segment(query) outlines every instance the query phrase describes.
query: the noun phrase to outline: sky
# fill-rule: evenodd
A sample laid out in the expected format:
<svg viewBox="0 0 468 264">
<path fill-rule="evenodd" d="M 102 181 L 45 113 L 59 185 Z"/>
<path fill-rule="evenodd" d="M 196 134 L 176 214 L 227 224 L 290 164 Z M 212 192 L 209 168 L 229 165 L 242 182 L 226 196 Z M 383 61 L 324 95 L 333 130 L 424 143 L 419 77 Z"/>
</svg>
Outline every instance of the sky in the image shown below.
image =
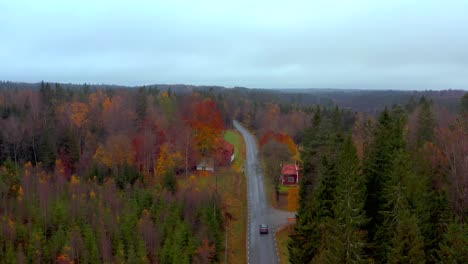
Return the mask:
<svg viewBox="0 0 468 264">
<path fill-rule="evenodd" d="M 61 1 L 44 0 L 38 1 L 0 0 L 0 81 L 38 82 L 42 80 L 52 82 L 134 85 L 167 84 L 219 85 L 229 87 L 240 86 L 252 88 L 308 88 L 397 89 L 423 90 L 428 89 L 468 89 L 468 1 L 394 0 L 385 1 L 319 0 L 297 1 L 292 0 L 274 1 L 246 0 L 138 1 L 99 0 Z"/>
</svg>

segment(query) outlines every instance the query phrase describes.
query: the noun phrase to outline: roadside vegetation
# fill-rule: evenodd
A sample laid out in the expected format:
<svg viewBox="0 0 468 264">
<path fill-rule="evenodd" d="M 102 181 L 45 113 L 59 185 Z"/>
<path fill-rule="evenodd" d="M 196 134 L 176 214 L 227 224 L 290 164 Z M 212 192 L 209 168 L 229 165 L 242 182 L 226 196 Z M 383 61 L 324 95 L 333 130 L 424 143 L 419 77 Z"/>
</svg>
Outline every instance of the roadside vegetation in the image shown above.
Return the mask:
<svg viewBox="0 0 468 264">
<path fill-rule="evenodd" d="M 289 237 L 292 232 L 293 228 L 293 227 L 292 223 L 288 225 L 283 227 L 278 231 L 276 233 L 276 240 L 280 257 L 281 263 L 284 264 L 290 264 L 289 258 L 288 245 L 289 241 Z"/>
</svg>

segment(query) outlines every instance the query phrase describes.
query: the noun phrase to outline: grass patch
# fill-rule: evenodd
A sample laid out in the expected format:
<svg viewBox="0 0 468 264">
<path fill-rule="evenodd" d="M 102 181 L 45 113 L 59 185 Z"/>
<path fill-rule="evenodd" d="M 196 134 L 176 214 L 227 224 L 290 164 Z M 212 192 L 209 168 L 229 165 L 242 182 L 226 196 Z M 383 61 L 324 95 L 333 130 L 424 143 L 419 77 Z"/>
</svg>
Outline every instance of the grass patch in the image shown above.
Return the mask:
<svg viewBox="0 0 468 264">
<path fill-rule="evenodd" d="M 292 187 L 288 186 L 280 185 L 279 188 L 279 192 L 280 194 L 284 194 L 287 195 L 289 191 L 289 189 Z"/>
<path fill-rule="evenodd" d="M 286 226 L 281 229 L 275 234 L 276 236 L 277 243 L 278 249 L 280 255 L 280 259 L 282 264 L 289 264 L 289 257 L 288 246 L 289 236 L 291 233 L 293 229 L 294 225 L 290 225 L 292 224 Z"/>
<path fill-rule="evenodd" d="M 236 181 L 226 181 L 226 189 L 230 191 L 226 198 L 228 202 L 232 202 L 232 203 L 228 210 L 233 215 L 233 219 L 228 224 L 229 235 L 228 238 L 228 258 L 227 263 L 246 263 L 246 257 L 247 209 L 247 185 L 246 178 L 243 171 L 246 155 L 246 150 L 243 138 L 239 132 L 235 130 L 227 130 L 224 136 L 225 140 L 234 145 L 235 151 L 235 158 L 230 170 L 235 175 L 232 175 L 231 180 L 235 177 Z"/>
<path fill-rule="evenodd" d="M 224 135 L 224 139 L 230 143 L 234 145 L 235 151 L 235 161 L 239 156 L 240 155 L 243 143 L 243 139 L 241 135 L 236 131 L 232 130 L 227 130 Z"/>
</svg>

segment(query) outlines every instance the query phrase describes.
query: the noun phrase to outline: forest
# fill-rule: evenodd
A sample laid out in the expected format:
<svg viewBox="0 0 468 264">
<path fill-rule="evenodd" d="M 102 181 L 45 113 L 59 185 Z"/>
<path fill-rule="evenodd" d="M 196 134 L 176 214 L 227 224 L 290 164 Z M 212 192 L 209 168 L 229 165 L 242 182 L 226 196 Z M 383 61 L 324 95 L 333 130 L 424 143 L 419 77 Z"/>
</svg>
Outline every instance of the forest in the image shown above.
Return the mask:
<svg viewBox="0 0 468 264">
<path fill-rule="evenodd" d="M 5 89 L 0 92 L 1 135 L 0 140 L 0 200 L 0 258 L 2 263 L 195 263 L 218 262 L 223 248 L 223 219 L 220 198 L 217 192 L 202 192 L 189 186 L 179 188 L 176 178 L 188 178 L 199 157 L 214 156 L 225 126 L 224 118 L 213 99 L 199 94 L 176 95 L 168 91 L 142 87 L 138 89 L 110 89 L 92 88 L 86 85 L 75 88 L 64 88 L 59 84 L 41 83 L 39 89 Z"/>
<path fill-rule="evenodd" d="M 462 91 L 410 91 L 270 90 L 209 86 L 159 85 L 136 87 L 39 83 L 33 84 L 1 82 L 0 89 L 0 260 L 4 263 L 217 263 L 223 262 L 225 227 L 229 205 L 218 191 L 202 191 L 181 181 L 197 181 L 194 171 L 198 160 L 213 156 L 216 164 L 221 163 L 222 155 L 218 150 L 223 136 L 235 119 L 254 132 L 258 140 L 270 191 L 278 187 L 279 162 L 299 162 L 303 170 L 298 197 L 296 223 L 290 235 L 288 249 L 290 263 L 462 263 L 467 259 L 468 229 L 466 222 L 468 211 L 468 143 L 468 94 Z"/>
<path fill-rule="evenodd" d="M 368 117 L 357 113 L 354 124 L 346 124 L 340 111 L 324 111 L 319 108 L 314 112 L 312 123 L 303 133 L 301 157 L 304 171 L 304 176 L 300 184 L 299 203 L 297 222 L 291 234 L 288 247 L 290 263 L 465 263 L 468 258 L 468 227 L 466 221 L 468 210 L 467 184 L 468 166 L 467 162 L 468 93 L 457 102 L 458 113 L 451 114 L 425 97 L 421 97 L 416 103 L 386 108 L 375 117 Z"/>
</svg>

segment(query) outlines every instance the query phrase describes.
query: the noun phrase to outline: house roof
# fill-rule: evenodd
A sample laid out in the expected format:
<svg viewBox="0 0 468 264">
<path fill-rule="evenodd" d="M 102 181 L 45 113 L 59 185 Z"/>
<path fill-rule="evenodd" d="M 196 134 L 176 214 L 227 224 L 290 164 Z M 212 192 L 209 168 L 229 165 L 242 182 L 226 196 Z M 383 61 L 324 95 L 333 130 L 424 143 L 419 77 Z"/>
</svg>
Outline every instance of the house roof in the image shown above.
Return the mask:
<svg viewBox="0 0 468 264">
<path fill-rule="evenodd" d="M 214 159 L 212 158 L 204 158 L 196 165 L 199 167 L 210 167 L 210 168 L 214 167 Z"/>
<path fill-rule="evenodd" d="M 231 155 L 234 154 L 234 146 L 232 144 L 225 140 L 222 140 L 221 145 L 222 149 Z"/>
<path fill-rule="evenodd" d="M 297 175 L 299 173 L 300 167 L 298 165 L 292 164 L 286 164 L 282 166 L 282 170 L 281 173 L 287 175 Z"/>
</svg>

